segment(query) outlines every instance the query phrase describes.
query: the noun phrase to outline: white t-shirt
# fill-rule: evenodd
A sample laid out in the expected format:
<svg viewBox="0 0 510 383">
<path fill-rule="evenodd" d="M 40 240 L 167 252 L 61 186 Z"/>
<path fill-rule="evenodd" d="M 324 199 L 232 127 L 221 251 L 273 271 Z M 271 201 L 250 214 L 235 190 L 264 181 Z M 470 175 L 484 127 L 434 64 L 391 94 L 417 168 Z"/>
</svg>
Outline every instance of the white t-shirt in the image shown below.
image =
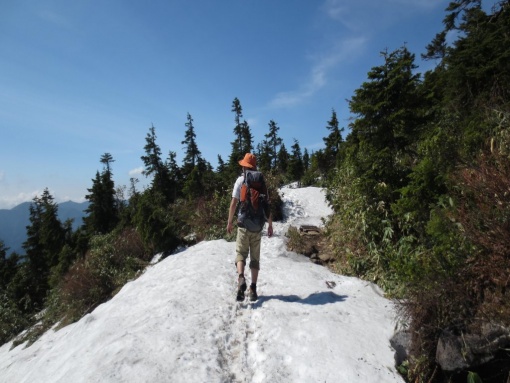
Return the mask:
<svg viewBox="0 0 510 383">
<path fill-rule="evenodd" d="M 232 197 L 238 199 L 236 200 L 240 200 L 240 194 L 242 185 L 244 181 L 244 175 L 240 175 L 242 176 L 239 176 L 234 185 L 233 191 L 232 193 Z"/>
</svg>

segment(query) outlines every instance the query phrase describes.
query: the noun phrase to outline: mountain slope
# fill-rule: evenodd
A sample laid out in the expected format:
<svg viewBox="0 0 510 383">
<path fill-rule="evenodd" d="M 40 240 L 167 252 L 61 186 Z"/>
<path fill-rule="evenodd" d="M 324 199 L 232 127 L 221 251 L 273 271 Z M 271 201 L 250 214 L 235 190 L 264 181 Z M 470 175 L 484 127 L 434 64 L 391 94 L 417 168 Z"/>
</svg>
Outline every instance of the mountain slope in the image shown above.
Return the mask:
<svg viewBox="0 0 510 383">
<path fill-rule="evenodd" d="M 26 240 L 26 228 L 30 223 L 29 218 L 30 214 L 29 209 L 32 202 L 25 202 L 11 209 L 0 209 L 0 239 L 4 241 L 6 247 L 9 248 L 8 254 L 15 252 L 19 254 L 25 254 L 22 245 Z M 85 216 L 85 210 L 88 206 L 89 202 L 85 202 L 79 203 L 71 201 L 58 204 L 58 215 L 59 219 L 63 224 L 68 219 L 73 219 L 73 229 L 75 230 L 83 224 L 82 218 Z"/>
<path fill-rule="evenodd" d="M 258 287 L 260 298 L 256 303 L 236 303 L 234 295 L 236 274 L 234 263 L 235 244 L 221 240 L 201 243 L 154 265 L 136 280 L 129 283 L 110 301 L 102 305 L 78 322 L 57 331 L 49 331 L 29 348 L 18 347 L 9 351 L 10 343 L 0 347 L 0 375 L 8 382 L 316 382 L 404 382 L 394 369 L 394 356 L 389 341 L 393 331 L 395 314 L 392 303 L 383 297 L 374 285 L 354 278 L 337 275 L 299 255 L 286 251 L 284 234 L 287 225 L 297 221 L 315 224 L 329 211 L 319 188 L 283 189 L 288 222 L 276 225 L 274 238 L 263 237 L 260 274 Z"/>
</svg>

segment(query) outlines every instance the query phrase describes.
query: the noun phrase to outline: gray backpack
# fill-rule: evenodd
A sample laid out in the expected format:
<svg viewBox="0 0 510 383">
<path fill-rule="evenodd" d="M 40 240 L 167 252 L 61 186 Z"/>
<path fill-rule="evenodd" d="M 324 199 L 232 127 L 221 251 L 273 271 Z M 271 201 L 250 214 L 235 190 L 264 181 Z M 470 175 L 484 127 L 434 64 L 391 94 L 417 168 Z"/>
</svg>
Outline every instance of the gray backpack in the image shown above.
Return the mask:
<svg viewBox="0 0 510 383">
<path fill-rule="evenodd" d="M 241 189 L 239 206 L 238 221 L 237 223 L 239 227 L 245 228 L 249 231 L 254 232 L 258 232 L 262 230 L 269 214 L 269 203 L 267 187 L 262 172 L 251 170 L 245 170 L 245 174 L 243 183 Z"/>
</svg>

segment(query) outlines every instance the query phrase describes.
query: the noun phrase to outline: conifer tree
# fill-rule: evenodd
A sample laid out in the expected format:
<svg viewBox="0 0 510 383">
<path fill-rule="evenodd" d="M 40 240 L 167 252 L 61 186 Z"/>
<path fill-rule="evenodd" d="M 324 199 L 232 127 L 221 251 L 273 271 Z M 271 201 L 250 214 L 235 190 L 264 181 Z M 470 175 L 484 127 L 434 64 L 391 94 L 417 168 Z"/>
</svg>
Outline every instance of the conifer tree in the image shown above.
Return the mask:
<svg viewBox="0 0 510 383">
<path fill-rule="evenodd" d="M 185 133 L 185 139 L 180 143 L 184 145 L 184 151 L 185 155 L 183 161 L 182 172 L 185 177 L 191 173 L 191 172 L 198 163 L 201 157 L 201 153 L 198 148 L 196 141 L 196 136 L 193 123 L 193 119 L 189 113 L 187 115 L 187 121 L 184 125 L 188 128 Z"/>
<path fill-rule="evenodd" d="M 284 143 L 282 143 L 278 152 L 277 157 L 277 171 L 279 171 L 282 175 L 286 175 L 288 170 L 289 163 L 289 159 L 290 157 Z"/>
<path fill-rule="evenodd" d="M 307 148 L 305 148 L 303 154 L 303 165 L 305 173 L 307 171 L 308 171 L 310 164 L 310 157 Z"/>
<path fill-rule="evenodd" d="M 58 218 L 58 207 L 48 189 L 46 188 L 41 197 L 35 197 L 29 209 L 30 213 L 30 223 L 27 227 L 27 238 L 23 245 L 26 255 L 27 264 L 26 273 L 26 292 L 25 299 L 28 310 L 34 310 L 42 308 L 43 301 L 49 288 L 49 280 L 50 270 L 58 264 L 59 258 L 59 254 L 65 243 L 65 230 Z"/>
<path fill-rule="evenodd" d="M 219 173 L 221 173 L 225 170 L 226 166 L 224 161 L 221 156 L 222 155 L 218 155 L 217 157 L 218 161 L 217 172 Z"/>
<path fill-rule="evenodd" d="M 215 172 L 214 176 L 214 180 L 215 190 L 222 191 L 229 190 L 227 189 L 231 188 L 232 179 L 235 173 L 231 172 L 229 165 L 225 163 L 221 155 L 218 155 L 218 165 Z"/>
<path fill-rule="evenodd" d="M 116 198 L 116 192 L 110 163 L 114 161 L 110 153 L 106 153 L 101 157 L 100 161 L 104 166 L 103 170 L 101 174 L 97 171 L 92 187 L 88 189 L 89 193 L 86 198 L 90 203 L 86 210 L 88 214 L 84 219 L 86 229 L 89 234 L 105 234 L 111 231 L 117 225 L 119 218 L 118 204 Z"/>
<path fill-rule="evenodd" d="M 246 120 L 244 120 L 241 126 L 242 126 L 242 140 L 241 153 L 245 154 L 246 153 L 252 153 L 254 148 L 253 145 L 253 136 L 251 132 L 251 130 Z"/>
<path fill-rule="evenodd" d="M 300 181 L 304 174 L 304 167 L 301 149 L 298 140 L 294 138 L 294 143 L 292 147 L 291 146 L 292 151 L 289 159 L 288 172 L 288 177 L 290 181 Z"/>
<path fill-rule="evenodd" d="M 447 14 L 443 22 L 445 28 L 427 48 L 426 58 L 442 58 L 441 63 L 430 76 L 436 79 L 435 90 L 441 85 L 442 104 L 448 112 L 461 118 L 466 129 L 459 129 L 454 134 L 461 138 L 463 146 L 459 148 L 460 154 L 469 156 L 480 149 L 480 143 L 494 133 L 494 126 L 486 121 L 486 114 L 499 110 L 508 110 L 510 74 L 509 66 L 510 36 L 508 32 L 510 28 L 510 1 L 497 2 L 494 6 L 492 14 L 486 14 L 482 8 L 480 0 L 452 0 L 447 9 Z M 446 36 L 457 35 L 458 39 L 452 44 L 447 45 Z"/>
<path fill-rule="evenodd" d="M 336 167 L 341 145 L 343 140 L 342 139 L 341 131 L 344 130 L 339 128 L 339 124 L 335 110 L 333 108 L 331 118 L 328 122 L 327 128 L 330 132 L 328 136 L 323 139 L 325 144 L 324 155 L 325 155 L 327 172 L 329 172 Z"/>
<path fill-rule="evenodd" d="M 9 248 L 6 247 L 4 241 L 0 240 L 0 291 L 5 290 L 10 281 L 14 276 L 17 270 L 17 265 L 19 261 L 19 256 L 14 253 L 8 257 L 7 254 Z"/>
<path fill-rule="evenodd" d="M 146 176 L 156 175 L 161 172 L 161 169 L 163 166 L 161 158 L 161 150 L 159 146 L 156 142 L 157 137 L 155 131 L 155 127 L 152 125 L 146 137 L 146 144 L 144 148 L 146 155 L 140 157 L 144 163 L 146 169 L 142 172 Z"/>
<path fill-rule="evenodd" d="M 371 194 L 375 185 L 383 183 L 387 186 L 386 191 L 394 197 L 393 191 L 403 186 L 410 169 L 411 158 L 415 155 L 415 149 L 413 145 L 417 138 L 417 132 L 423 124 L 423 110 L 421 94 L 419 90 L 420 80 L 420 75 L 415 72 L 414 56 L 404 47 L 390 53 L 383 52 L 384 64 L 373 68 L 368 74 L 369 81 L 364 83 L 361 88 L 357 89 L 349 102 L 350 110 L 358 116 L 351 125 L 351 150 L 350 154 L 358 174 L 364 179 L 367 193 Z"/>
<path fill-rule="evenodd" d="M 261 171 L 266 172 L 271 171 L 273 161 L 271 155 L 271 148 L 269 145 L 267 140 L 264 140 L 257 145 L 257 161 L 258 167 Z"/>
<path fill-rule="evenodd" d="M 105 169 L 103 170 L 107 173 L 110 174 L 110 179 L 112 175 L 110 164 L 114 162 L 116 162 L 115 161 L 110 153 L 106 153 L 101 156 L 100 161 L 103 165 L 104 164 Z"/>
<path fill-rule="evenodd" d="M 183 188 L 183 192 L 184 196 L 191 200 L 201 196 L 202 194 L 203 187 L 201 174 L 198 166 L 194 166 L 190 174 L 186 177 Z"/>
<path fill-rule="evenodd" d="M 140 157 L 144 163 L 145 167 L 143 174 L 148 177 L 153 176 L 151 187 L 152 192 L 159 193 L 169 202 L 173 202 L 175 198 L 176 193 L 173 182 L 171 180 L 168 164 L 164 163 L 161 157 L 161 150 L 156 141 L 157 137 L 155 131 L 155 127 L 152 125 L 146 137 L 146 144 L 144 148 L 146 155 Z"/>
<path fill-rule="evenodd" d="M 185 124 L 187 128 L 185 140 L 181 143 L 185 145 L 185 156 L 181 173 L 184 180 L 183 189 L 183 194 L 189 199 L 193 199 L 202 196 L 211 190 L 214 185 L 211 185 L 213 174 L 212 168 L 209 163 L 202 158 L 196 142 L 196 135 L 194 131 L 193 120 L 190 114 L 188 114 L 188 122 Z M 170 169 L 171 179 L 174 172 Z"/>
<path fill-rule="evenodd" d="M 238 161 L 244 157 L 245 153 L 252 152 L 253 150 L 253 136 L 250 127 L 246 120 L 241 122 L 241 118 L 243 117 L 242 111 L 242 107 L 238 98 L 235 98 L 232 105 L 232 111 L 235 115 L 234 119 L 235 121 L 234 133 L 235 139 L 231 144 L 232 146 L 232 151 L 229 160 L 230 171 L 235 171 L 238 167 Z"/>
<path fill-rule="evenodd" d="M 167 159 L 165 163 L 165 167 L 167 174 L 168 192 L 170 197 L 168 201 L 173 202 L 182 195 L 183 180 L 184 178 L 182 170 L 178 165 L 176 161 L 176 157 L 177 155 L 175 151 L 170 151 Z"/>
<path fill-rule="evenodd" d="M 234 168 L 238 166 L 238 162 L 242 157 L 244 155 L 243 150 L 243 127 L 241 123 L 242 113 L 242 107 L 240 102 L 237 97 L 233 100 L 232 107 L 232 111 L 235 115 L 234 119 L 235 121 L 234 134 L 235 138 L 231 145 L 232 145 L 232 149 L 229 161 L 230 167 L 236 169 Z"/>
<path fill-rule="evenodd" d="M 278 135 L 279 128 L 274 120 L 270 120 L 269 124 L 269 132 L 265 136 L 267 143 L 268 154 L 271 160 L 271 164 L 272 168 L 276 170 L 278 167 L 278 157 L 279 149 L 281 148 L 283 141 Z"/>
</svg>

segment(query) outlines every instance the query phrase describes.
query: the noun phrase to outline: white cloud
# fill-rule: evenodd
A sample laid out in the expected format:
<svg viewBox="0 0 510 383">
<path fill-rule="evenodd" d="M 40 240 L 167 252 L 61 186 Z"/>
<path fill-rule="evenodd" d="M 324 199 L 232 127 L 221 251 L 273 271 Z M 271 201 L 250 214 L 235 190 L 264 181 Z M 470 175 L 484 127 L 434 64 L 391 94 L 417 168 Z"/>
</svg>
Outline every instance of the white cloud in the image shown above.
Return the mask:
<svg viewBox="0 0 510 383">
<path fill-rule="evenodd" d="M 344 39 L 339 43 L 329 52 L 323 55 L 319 55 L 315 58 L 315 62 L 310 71 L 307 81 L 298 90 L 281 92 L 276 95 L 270 103 L 271 107 L 282 108 L 296 106 L 315 94 L 328 83 L 328 75 L 333 70 L 342 62 L 357 56 L 363 49 L 367 40 L 363 37 L 353 37 L 355 38 Z"/>
<path fill-rule="evenodd" d="M 22 192 L 15 195 L 9 196 L 4 195 L 0 196 L 0 209 L 9 209 L 14 207 L 24 202 L 28 202 L 33 201 L 34 197 L 42 195 L 43 191 L 41 190 L 36 190 L 29 193 Z"/>
<path fill-rule="evenodd" d="M 258 120 L 255 118 L 249 118 L 246 120 L 249 126 L 253 128 L 254 127 L 258 125 Z"/>
<path fill-rule="evenodd" d="M 331 20 L 339 22 L 350 31 L 358 33 L 369 30 L 375 33 L 381 28 L 385 28 L 389 25 L 401 22 L 402 17 L 426 10 L 432 10 L 442 6 L 444 7 L 444 0 L 381 0 L 377 1 L 371 0 L 359 0 L 355 1 L 347 0 L 326 0 L 321 9 Z"/>
<path fill-rule="evenodd" d="M 141 175 L 144 169 L 141 165 L 140 167 L 130 170 L 128 174 L 129 174 L 130 177 Z"/>
<path fill-rule="evenodd" d="M 342 20 L 344 15 L 346 15 L 348 11 L 348 6 L 344 5 L 342 0 L 326 0 L 322 8 L 327 15 L 332 19 L 335 20 Z"/>
<path fill-rule="evenodd" d="M 425 9 L 423 8 L 431 9 L 440 6 L 446 7 L 444 0 L 429 0 L 425 1 L 421 0 L 388 0 L 389 5 L 390 4 L 396 4 L 399 6 L 403 6 L 408 7 L 414 9 Z"/>
</svg>

